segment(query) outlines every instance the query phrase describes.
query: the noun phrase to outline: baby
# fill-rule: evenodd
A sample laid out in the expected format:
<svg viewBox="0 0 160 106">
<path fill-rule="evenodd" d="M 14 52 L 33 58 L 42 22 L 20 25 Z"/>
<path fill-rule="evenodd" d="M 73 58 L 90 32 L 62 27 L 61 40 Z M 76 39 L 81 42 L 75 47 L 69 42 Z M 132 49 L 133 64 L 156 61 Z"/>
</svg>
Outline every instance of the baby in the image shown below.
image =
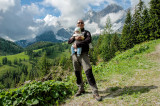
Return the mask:
<svg viewBox="0 0 160 106">
<path fill-rule="evenodd" d="M 75 54 L 77 51 L 77 56 L 80 56 L 81 54 L 82 48 L 80 47 L 81 48 L 76 48 L 76 50 L 73 46 L 75 43 L 80 42 L 80 40 L 76 40 L 72 43 L 74 44 L 71 46 L 71 55 Z M 80 36 L 81 36 L 81 40 L 84 40 L 84 36 L 81 32 L 81 29 L 78 27 L 76 27 L 74 31 L 73 37 Z"/>
</svg>

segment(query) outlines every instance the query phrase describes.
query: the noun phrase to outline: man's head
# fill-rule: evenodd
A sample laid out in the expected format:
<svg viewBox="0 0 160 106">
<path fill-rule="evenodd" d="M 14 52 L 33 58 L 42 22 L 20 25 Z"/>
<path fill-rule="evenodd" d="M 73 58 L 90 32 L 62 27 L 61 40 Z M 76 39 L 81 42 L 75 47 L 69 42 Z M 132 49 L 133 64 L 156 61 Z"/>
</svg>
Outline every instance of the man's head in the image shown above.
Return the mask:
<svg viewBox="0 0 160 106">
<path fill-rule="evenodd" d="M 81 29 L 85 28 L 84 27 L 84 21 L 81 19 L 79 19 L 77 23 L 77 27 L 79 27 Z"/>
</svg>

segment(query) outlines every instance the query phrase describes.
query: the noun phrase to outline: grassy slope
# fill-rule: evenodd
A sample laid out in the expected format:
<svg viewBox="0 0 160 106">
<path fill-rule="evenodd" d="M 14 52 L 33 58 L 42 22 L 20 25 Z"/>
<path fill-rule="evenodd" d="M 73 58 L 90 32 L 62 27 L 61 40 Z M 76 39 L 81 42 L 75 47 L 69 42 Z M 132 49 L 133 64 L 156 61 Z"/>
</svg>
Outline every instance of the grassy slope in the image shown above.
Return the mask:
<svg viewBox="0 0 160 106">
<path fill-rule="evenodd" d="M 93 106 L 93 105 L 97 106 L 100 105 L 104 106 L 109 105 L 118 105 L 116 106 L 123 105 L 160 105 L 160 69 L 160 65 L 159 67 L 160 61 L 160 40 L 155 40 L 157 41 L 152 41 L 144 43 L 137 45 L 133 48 L 123 53 L 118 55 L 108 63 L 99 63 L 99 65 L 93 67 L 94 74 L 96 79 L 99 90 L 100 95 L 104 98 L 102 102 L 98 102 L 93 99 L 89 86 L 87 84 L 87 91 L 88 93 L 79 97 L 72 97 L 72 99 L 68 99 L 64 105 L 68 106 L 73 105 L 89 105 Z"/>
<path fill-rule="evenodd" d="M 21 53 L 13 55 L 1 56 L 0 57 L 0 62 L 2 62 L 2 59 L 5 57 L 7 57 L 7 59 L 12 61 L 13 63 L 14 59 L 19 59 L 17 60 L 21 59 L 24 60 L 22 59 L 28 60 L 30 58 L 28 56 L 24 54 L 24 52 Z"/>
<path fill-rule="evenodd" d="M 2 65 L 2 60 L 4 57 L 8 57 L 6 58 L 12 62 L 12 65 L 13 63 L 16 58 L 19 62 L 19 59 L 23 60 L 26 59 L 24 60 L 29 60 L 29 56 L 27 54 L 26 56 L 24 52 L 20 53 L 14 55 L 0 56 L 0 62 Z M 59 57 L 64 56 L 69 57 L 70 53 L 68 49 L 67 49 L 63 52 L 58 52 L 54 54 L 49 56 L 48 59 L 52 61 L 53 59 Z M 4 65 L 0 67 L 0 71 L 9 70 L 15 70 L 16 69 L 14 65 L 10 66 L 6 65 Z M 27 61 L 24 63 L 29 66 L 29 71 L 31 68 L 31 64 Z M 38 50 L 34 50 L 34 52 L 37 52 L 43 49 L 36 49 Z"/>
</svg>

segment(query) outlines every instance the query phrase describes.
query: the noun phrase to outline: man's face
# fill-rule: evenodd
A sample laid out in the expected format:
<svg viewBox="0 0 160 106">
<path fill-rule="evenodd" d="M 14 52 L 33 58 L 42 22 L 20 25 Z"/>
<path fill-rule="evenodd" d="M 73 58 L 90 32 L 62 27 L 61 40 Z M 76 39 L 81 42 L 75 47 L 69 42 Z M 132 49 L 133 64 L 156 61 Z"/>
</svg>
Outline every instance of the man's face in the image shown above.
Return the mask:
<svg viewBox="0 0 160 106">
<path fill-rule="evenodd" d="M 79 26 L 81 30 L 82 29 L 84 28 L 84 24 L 83 20 L 78 20 L 77 25 L 78 28 Z"/>
</svg>

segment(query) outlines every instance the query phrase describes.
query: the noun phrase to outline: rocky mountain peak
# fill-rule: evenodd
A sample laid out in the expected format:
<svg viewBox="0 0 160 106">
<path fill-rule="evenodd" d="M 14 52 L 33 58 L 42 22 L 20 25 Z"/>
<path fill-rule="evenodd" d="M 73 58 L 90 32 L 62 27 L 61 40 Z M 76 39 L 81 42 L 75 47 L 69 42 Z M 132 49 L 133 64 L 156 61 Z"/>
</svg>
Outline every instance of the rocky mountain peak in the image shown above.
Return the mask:
<svg viewBox="0 0 160 106">
<path fill-rule="evenodd" d="M 99 16 L 102 17 L 103 17 L 107 14 L 111 13 L 115 13 L 121 10 L 122 10 L 124 9 L 120 6 L 116 4 L 111 4 L 109 5 L 105 8 L 99 12 L 98 13 Z"/>
</svg>

